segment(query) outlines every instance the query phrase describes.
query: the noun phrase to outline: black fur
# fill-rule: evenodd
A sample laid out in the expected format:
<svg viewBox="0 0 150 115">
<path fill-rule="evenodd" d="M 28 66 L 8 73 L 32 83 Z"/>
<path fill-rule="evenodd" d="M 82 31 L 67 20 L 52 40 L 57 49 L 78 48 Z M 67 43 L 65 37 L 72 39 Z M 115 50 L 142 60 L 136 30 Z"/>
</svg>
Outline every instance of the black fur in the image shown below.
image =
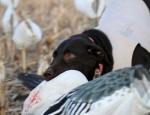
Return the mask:
<svg viewBox="0 0 150 115">
<path fill-rule="evenodd" d="M 146 68 L 149 70 L 150 68 L 150 53 L 139 44 L 138 44 L 135 49 L 133 53 L 132 60 L 132 66 L 139 64 L 141 64 Z"/>
<path fill-rule="evenodd" d="M 107 62 L 102 62 L 102 63 L 104 66 L 103 73 L 102 74 L 106 73 L 112 70 L 113 66 L 113 60 L 112 51 L 112 47 L 110 42 L 108 38 L 104 33 L 100 31 L 95 29 L 90 29 L 92 30 L 87 30 L 82 33 L 92 38 L 96 44 L 102 48 L 105 52 L 107 55 L 108 59 L 110 63 L 110 64 L 105 63 Z"/>
</svg>

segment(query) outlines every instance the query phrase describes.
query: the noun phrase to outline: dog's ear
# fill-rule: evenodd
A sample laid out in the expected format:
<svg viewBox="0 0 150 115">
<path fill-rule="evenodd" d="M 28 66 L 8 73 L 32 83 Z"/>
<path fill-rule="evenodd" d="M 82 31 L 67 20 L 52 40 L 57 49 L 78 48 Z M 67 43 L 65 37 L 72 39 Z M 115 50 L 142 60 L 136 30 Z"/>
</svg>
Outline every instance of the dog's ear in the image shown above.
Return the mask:
<svg viewBox="0 0 150 115">
<path fill-rule="evenodd" d="M 99 63 L 103 63 L 104 60 L 109 66 L 111 64 L 109 60 L 108 59 L 107 55 L 104 50 L 97 45 L 95 44 L 88 44 L 88 50 L 87 50 L 89 54 L 95 55 L 93 56 L 96 57 Z"/>
</svg>

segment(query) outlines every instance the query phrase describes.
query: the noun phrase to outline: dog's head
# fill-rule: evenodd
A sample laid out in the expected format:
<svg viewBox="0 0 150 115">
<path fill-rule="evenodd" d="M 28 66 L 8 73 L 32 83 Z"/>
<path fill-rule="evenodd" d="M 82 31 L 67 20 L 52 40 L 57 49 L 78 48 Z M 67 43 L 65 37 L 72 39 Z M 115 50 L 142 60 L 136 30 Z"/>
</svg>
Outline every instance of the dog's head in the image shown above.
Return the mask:
<svg viewBox="0 0 150 115">
<path fill-rule="evenodd" d="M 111 45 L 109 41 L 105 35 L 101 32 L 97 30 L 92 29 L 92 30 L 85 31 L 81 34 L 79 34 L 72 36 L 68 39 L 62 42 L 58 47 L 53 53 L 53 60 L 49 68 L 45 71 L 44 76 L 47 81 L 51 80 L 52 79 L 61 73 L 67 70 L 78 70 L 84 74 L 87 78 L 87 79 L 92 81 L 95 70 L 98 66 L 98 63 L 100 63 L 104 65 L 103 74 L 107 72 L 112 70 L 112 68 L 113 60 L 111 55 L 112 51 Z M 101 40 L 96 40 L 98 39 L 103 39 Z M 92 33 L 92 37 L 91 35 Z M 109 48 L 110 46 L 110 50 Z"/>
</svg>

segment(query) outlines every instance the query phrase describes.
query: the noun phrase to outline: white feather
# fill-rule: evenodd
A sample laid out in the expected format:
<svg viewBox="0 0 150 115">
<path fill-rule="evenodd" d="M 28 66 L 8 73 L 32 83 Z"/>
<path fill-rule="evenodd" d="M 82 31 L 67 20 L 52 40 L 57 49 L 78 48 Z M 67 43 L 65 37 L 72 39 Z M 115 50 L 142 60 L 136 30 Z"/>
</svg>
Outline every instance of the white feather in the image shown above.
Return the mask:
<svg viewBox="0 0 150 115">
<path fill-rule="evenodd" d="M 47 82 L 48 81 L 44 81 L 40 84 L 33 90 L 31 92 L 27 99 L 25 100 L 24 104 L 23 111 L 22 115 L 30 114 L 35 115 L 41 114 L 40 113 L 48 108 L 52 102 L 53 102 L 61 96 L 74 88 L 83 84 L 87 82 L 87 80 L 85 76 L 80 72 L 76 70 L 69 70 L 59 75 L 53 79 Z"/>
<path fill-rule="evenodd" d="M 15 44 L 17 49 L 21 49 L 22 45 L 24 45 L 27 50 L 33 50 L 38 42 L 42 39 L 42 32 L 39 26 L 35 23 L 29 19 L 26 20 L 21 22 L 16 29 L 14 33 L 13 38 L 12 38 Z"/>
<path fill-rule="evenodd" d="M 150 111 L 150 106 L 146 105 L 141 99 L 136 89 L 134 88 L 129 88 L 125 87 L 127 88 L 123 88 L 115 92 L 113 95 L 106 97 L 105 98 L 94 103 L 92 105 L 89 112 L 80 115 L 121 115 L 119 114 L 124 115 L 144 115 Z"/>
</svg>

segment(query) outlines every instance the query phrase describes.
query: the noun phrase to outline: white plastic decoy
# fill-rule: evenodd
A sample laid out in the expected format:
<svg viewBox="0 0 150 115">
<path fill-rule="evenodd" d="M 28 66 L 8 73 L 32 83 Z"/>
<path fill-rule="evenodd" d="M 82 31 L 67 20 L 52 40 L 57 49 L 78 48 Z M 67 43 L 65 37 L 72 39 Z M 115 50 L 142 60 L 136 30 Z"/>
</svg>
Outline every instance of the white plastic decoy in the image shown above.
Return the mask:
<svg viewBox="0 0 150 115">
<path fill-rule="evenodd" d="M 74 88 L 83 84 L 87 82 L 88 82 L 85 76 L 80 72 L 76 70 L 69 70 L 62 73 L 53 79 L 49 81 L 45 81 L 45 80 L 40 83 L 36 88 L 31 91 L 27 99 L 25 100 L 23 110 L 22 115 L 40 115 L 40 113 L 46 109 L 50 107 L 48 106 L 55 101 L 57 99 L 64 94 L 68 92 Z"/>
<path fill-rule="evenodd" d="M 4 29 L 4 32 L 8 34 L 9 33 L 13 32 L 19 23 L 19 18 L 14 9 L 10 6 L 8 6 L 6 11 L 2 20 L 2 25 Z"/>
<path fill-rule="evenodd" d="M 74 2 L 76 9 L 82 13 L 90 18 L 93 18 L 91 19 L 96 18 L 97 18 L 101 16 L 105 8 L 108 1 L 109 0 L 74 0 Z"/>
<path fill-rule="evenodd" d="M 39 26 L 31 20 L 29 19 L 22 21 L 17 27 L 15 30 L 14 34 L 12 38 L 16 46 L 16 48 L 20 50 L 24 44 L 25 49 L 27 50 L 31 50 L 35 49 L 35 48 L 37 44 L 42 38 L 42 32 Z"/>
<path fill-rule="evenodd" d="M 10 6 L 14 8 L 16 8 L 18 5 L 20 0 L 0 0 L 0 4 L 1 4 L 7 7 Z"/>
</svg>

